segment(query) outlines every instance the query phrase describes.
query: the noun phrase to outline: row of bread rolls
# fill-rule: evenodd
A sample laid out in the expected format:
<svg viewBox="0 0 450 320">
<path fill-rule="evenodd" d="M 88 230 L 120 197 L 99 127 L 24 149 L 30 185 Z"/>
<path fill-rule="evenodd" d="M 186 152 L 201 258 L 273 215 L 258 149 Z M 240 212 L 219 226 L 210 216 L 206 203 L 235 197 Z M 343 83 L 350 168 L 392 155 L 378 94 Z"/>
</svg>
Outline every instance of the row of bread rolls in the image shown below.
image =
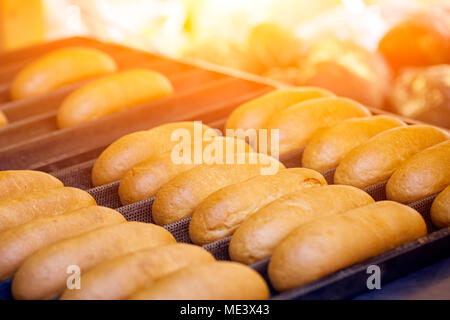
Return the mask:
<svg viewBox="0 0 450 320">
<path fill-rule="evenodd" d="M 268 274 L 271 282 L 276 290 L 283 291 L 307 284 L 345 268 L 390 250 L 426 235 L 427 231 L 425 221 L 419 213 L 410 207 L 391 201 L 381 201 L 353 209 L 341 214 L 319 217 L 296 228 L 275 247 L 268 266 Z"/>
<path fill-rule="evenodd" d="M 302 166 L 323 172 L 335 168 L 334 179 L 335 184 L 344 184 L 364 188 L 370 185 L 387 180 L 398 168 L 399 172 L 393 177 L 388 189 L 388 198 L 402 202 L 411 202 L 441 190 L 450 183 L 448 159 L 448 145 L 449 133 L 436 127 L 425 125 L 415 125 L 407 126 L 403 121 L 386 115 L 370 116 L 369 111 L 357 103 L 348 99 L 333 97 L 323 94 L 324 89 L 309 88 L 283 89 L 272 92 L 238 107 L 229 117 L 225 126 L 226 129 L 279 129 L 279 149 L 281 155 L 303 148 L 302 159 Z M 416 196 L 396 195 L 389 189 L 398 189 L 397 193 L 416 193 Z M 443 144 L 429 151 L 420 152 L 439 143 Z M 411 163 L 403 164 L 412 156 Z M 420 183 L 415 183 L 416 180 L 425 180 Z M 422 166 L 423 160 L 429 164 Z M 409 177 L 404 177 L 407 170 Z M 259 146 L 252 145 L 255 149 Z M 412 157 L 418 153 L 417 157 Z"/>
<path fill-rule="evenodd" d="M 1 220 L 0 225 L 0 281 L 13 277 L 12 292 L 15 299 L 52 299 L 60 296 L 65 299 L 267 299 L 269 292 L 266 283 L 257 272 L 240 264 L 228 262 L 216 262 L 213 256 L 201 247 L 185 244 L 177 244 L 173 236 L 165 229 L 156 225 L 136 222 L 127 222 L 121 214 L 113 209 L 97 206 L 93 198 L 83 191 L 64 187 L 59 180 L 43 172 L 18 170 L 0 172 L 0 186 L 5 192 L 0 201 Z M 81 272 L 80 288 L 69 289 L 69 266 L 78 266 Z M 4 218 L 18 216 L 12 223 Z M 69 189 L 76 193 L 59 195 Z M 173 285 L 179 290 L 170 290 Z M 192 286 L 193 280 L 197 286 Z"/>
<path fill-rule="evenodd" d="M 11 87 L 11 99 L 16 100 L 38 96 L 44 94 L 68 84 L 97 77 L 101 77 L 86 84 L 69 94 L 60 105 L 57 116 L 57 123 L 60 128 L 67 128 L 98 119 L 112 113 L 131 108 L 142 103 L 169 96 L 173 93 L 173 88 L 170 82 L 163 74 L 147 69 L 134 69 L 117 72 L 116 62 L 107 54 L 97 49 L 81 47 L 70 47 L 53 51 L 41 57 L 24 68 L 13 79 Z"/>
</svg>

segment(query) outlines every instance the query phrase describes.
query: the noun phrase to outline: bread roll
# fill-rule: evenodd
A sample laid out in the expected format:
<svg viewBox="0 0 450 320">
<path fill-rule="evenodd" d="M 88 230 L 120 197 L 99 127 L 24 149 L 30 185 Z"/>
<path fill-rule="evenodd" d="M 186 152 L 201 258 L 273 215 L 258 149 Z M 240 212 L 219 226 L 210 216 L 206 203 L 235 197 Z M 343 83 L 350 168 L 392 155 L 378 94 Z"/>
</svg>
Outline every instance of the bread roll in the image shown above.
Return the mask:
<svg viewBox="0 0 450 320">
<path fill-rule="evenodd" d="M 74 91 L 63 102 L 58 111 L 57 118 L 58 128 L 64 128 L 71 127 L 95 120 L 104 116 L 134 107 L 142 103 L 166 97 L 173 93 L 173 89 L 169 80 L 163 75 L 157 72 L 145 69 L 133 69 L 114 74 L 91 82 Z"/>
<path fill-rule="evenodd" d="M 8 120 L 6 116 L 3 111 L 0 110 L 0 127 L 6 126 L 8 124 Z"/>
<path fill-rule="evenodd" d="M 156 194 L 152 209 L 152 217 L 154 222 L 160 225 L 168 224 L 191 216 L 194 211 L 201 202 L 214 192 L 226 186 L 243 181 L 258 175 L 264 174 L 264 171 L 270 168 L 276 172 L 285 167 L 279 161 L 269 156 L 262 154 L 253 154 L 251 158 L 257 161 L 250 162 L 249 154 L 246 154 L 242 164 L 237 164 L 234 158 L 231 165 L 228 161 L 223 164 L 202 164 L 180 174 L 161 187 Z"/>
<path fill-rule="evenodd" d="M 176 136 L 172 139 L 172 135 L 176 135 L 177 132 L 184 132 L 189 133 L 195 140 L 201 140 L 205 132 L 211 133 L 213 130 L 205 125 L 196 124 L 195 122 L 175 122 L 161 125 L 147 131 L 139 131 L 124 136 L 118 139 L 105 149 L 95 162 L 92 172 L 92 181 L 95 186 L 106 184 L 120 179 L 124 176 L 126 172 L 139 163 L 159 154 L 170 150 L 180 143 Z"/>
<path fill-rule="evenodd" d="M 350 118 L 369 116 L 371 112 L 362 105 L 355 101 L 345 98 L 330 97 L 308 100 L 289 107 L 272 116 L 266 126 L 269 131 L 273 129 L 279 129 L 279 153 L 282 154 L 304 147 L 314 132 L 318 129 L 325 127 L 331 126 L 343 120 Z"/>
<path fill-rule="evenodd" d="M 450 184 L 450 140 L 447 140 L 424 150 L 414 155 L 404 162 L 392 175 L 388 181 L 386 187 L 386 195 L 388 199 L 407 204 L 427 197 L 441 191 Z"/>
<path fill-rule="evenodd" d="M 161 279 L 148 288 L 135 292 L 130 298 L 130 300 L 256 300 L 267 299 L 269 296 L 269 291 L 267 285 L 262 277 L 255 271 L 248 267 L 238 263 L 222 261 L 209 263 L 198 266 L 192 266 L 182 269 L 167 276 Z"/>
<path fill-rule="evenodd" d="M 35 219 L 16 227 L 10 229 L 0 234 L 0 281 L 11 277 L 24 261 L 28 257 L 37 251 L 59 241 L 73 237 L 98 228 L 127 221 L 119 212 L 105 207 L 95 206 L 90 206 L 62 215 Z"/>
<path fill-rule="evenodd" d="M 448 139 L 449 134 L 435 127 L 424 125 L 413 125 L 404 127 L 394 128 L 381 133 L 373 137 L 363 144 L 350 151 L 337 167 L 334 177 L 334 183 L 339 184 L 353 185 L 360 188 L 364 188 L 368 186 L 388 179 L 397 168 L 408 158 L 420 151 Z"/>
<path fill-rule="evenodd" d="M 323 89 L 312 87 L 301 87 L 303 88 L 289 89 L 279 89 L 252 100 L 241 105 L 231 113 L 225 125 L 225 129 L 241 129 L 245 130 L 250 129 L 256 129 L 263 128 L 273 115 L 293 105 L 306 100 L 323 97 L 333 96 L 333 94 Z"/>
<path fill-rule="evenodd" d="M 450 226 L 450 186 L 447 186 L 435 199 L 432 204 L 430 212 L 432 221 L 435 226 L 439 228 L 444 228 Z"/>
<path fill-rule="evenodd" d="M 165 229 L 152 224 L 133 222 L 125 222 L 92 231 L 70 239 L 58 242 L 39 251 L 28 258 L 16 273 L 12 285 L 12 293 L 15 299 L 51 299 L 57 297 L 69 283 L 71 272 L 67 271 L 69 266 L 78 266 L 82 274 L 103 261 L 143 249 L 175 243 L 173 236 Z"/>
<path fill-rule="evenodd" d="M 172 151 L 168 151 L 159 155 L 156 155 L 145 161 L 138 164 L 126 173 L 120 183 L 118 191 L 122 204 L 126 205 L 150 198 L 155 195 L 159 188 L 177 175 L 194 167 L 200 164 L 204 161 L 202 156 L 202 160 L 199 164 L 194 162 L 194 156 L 195 150 L 193 144 L 192 149 L 188 158 L 191 160 L 179 163 L 173 161 L 172 155 Z M 220 136 L 215 138 L 211 143 L 207 142 L 203 142 L 203 154 L 209 150 L 213 151 L 211 157 L 216 157 L 215 151 L 216 147 L 223 148 L 223 154 L 216 154 L 222 157 L 228 153 L 238 153 L 240 149 L 243 152 L 253 151 L 250 146 L 242 140 L 230 137 L 224 137 Z M 227 153 L 228 144 L 231 147 Z"/>
<path fill-rule="evenodd" d="M 139 251 L 101 263 L 84 274 L 81 279 L 82 286 L 80 290 L 72 290 L 66 289 L 61 297 L 62 300 L 117 300 L 126 299 L 137 290 L 143 287 L 150 287 L 157 280 L 171 273 L 188 266 L 197 266 L 206 263 L 215 262 L 214 257 L 207 251 L 197 246 L 180 243 Z"/>
<path fill-rule="evenodd" d="M 281 170 L 276 174 L 267 176 L 257 176 L 242 182 L 230 185 L 218 190 L 207 197 L 194 211 L 189 226 L 189 234 L 193 243 L 203 245 L 226 237 L 234 233 L 238 226 L 265 205 L 289 193 L 305 188 L 322 186 L 327 184 L 325 178 L 318 172 L 309 169 L 301 168 L 293 168 Z"/>
<path fill-rule="evenodd" d="M 63 183 L 53 176 L 44 172 L 28 170 L 7 170 L 3 171 L 0 171 L 0 201 L 6 199 L 19 197 L 31 192 L 38 191 L 42 191 L 59 187 L 63 187 Z"/>
<path fill-rule="evenodd" d="M 84 191 L 76 188 L 66 187 L 52 189 L 32 192 L 17 198 L 11 198 L 0 201 L 0 233 L 8 229 L 25 223 L 36 218 L 59 215 L 85 207 L 96 205 L 96 201 L 91 195 Z"/>
<path fill-rule="evenodd" d="M 403 121 L 389 116 L 380 115 L 362 118 L 348 119 L 326 129 L 318 131 L 314 133 L 303 151 L 302 160 L 302 166 L 319 171 L 324 171 L 330 169 L 335 168 L 346 155 L 350 151 L 356 147 L 364 143 L 372 137 L 383 131 L 393 128 L 406 125 Z"/>
<path fill-rule="evenodd" d="M 56 50 L 45 55 L 20 71 L 15 77 L 12 82 L 11 89 L 11 99 L 16 100 L 36 96 L 47 93 L 57 88 L 67 84 L 94 77 L 114 72 L 117 68 L 115 61 L 110 56 L 103 52 L 94 48 L 72 47 Z"/>
<path fill-rule="evenodd" d="M 285 291 L 311 282 L 354 264 L 383 253 L 403 244 L 426 235 L 426 225 L 420 214 L 410 207 L 391 201 L 383 201 L 354 209 L 342 214 L 319 218 L 301 226 L 294 231 L 277 246 L 268 267 L 269 280 L 277 291 Z"/>
<path fill-rule="evenodd" d="M 291 193 L 276 200 L 263 207 L 249 218 L 236 230 L 231 239 L 229 247 L 229 254 L 231 259 L 243 263 L 250 264 L 271 256 L 277 245 L 296 228 L 310 221 L 319 217 L 340 214 L 352 209 L 373 203 L 374 201 L 368 194 L 361 190 L 350 186 L 333 185 L 318 188 L 304 189 Z M 332 205 L 328 202 L 332 199 Z"/>
</svg>

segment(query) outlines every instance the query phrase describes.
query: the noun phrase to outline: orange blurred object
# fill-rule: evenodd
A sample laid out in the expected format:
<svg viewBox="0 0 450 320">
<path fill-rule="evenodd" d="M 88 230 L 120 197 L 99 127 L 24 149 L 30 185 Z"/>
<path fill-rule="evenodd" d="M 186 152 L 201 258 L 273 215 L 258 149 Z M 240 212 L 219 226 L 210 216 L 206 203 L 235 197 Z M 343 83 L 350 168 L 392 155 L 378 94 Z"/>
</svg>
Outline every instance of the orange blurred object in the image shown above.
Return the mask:
<svg viewBox="0 0 450 320">
<path fill-rule="evenodd" d="M 379 51 L 383 54 L 393 71 L 397 73 L 403 68 L 410 66 L 416 67 L 450 63 L 450 22 L 450 10 L 442 10 L 438 13 L 424 13 L 408 19 L 393 27 L 381 40 L 378 47 Z"/>
<path fill-rule="evenodd" d="M 298 84 L 302 85 L 315 86 L 327 89 L 340 96 L 351 98 L 371 107 L 383 107 L 386 98 L 390 87 L 390 71 L 383 58 L 378 53 L 372 53 L 361 47 L 351 42 L 342 41 L 335 39 L 324 39 L 313 44 L 308 53 L 300 63 L 299 80 Z"/>
<path fill-rule="evenodd" d="M 450 128 L 450 65 L 438 65 L 430 67 L 405 69 L 395 81 L 390 99 L 390 104 L 393 112 L 400 114 L 404 116 L 440 126 Z"/>
</svg>

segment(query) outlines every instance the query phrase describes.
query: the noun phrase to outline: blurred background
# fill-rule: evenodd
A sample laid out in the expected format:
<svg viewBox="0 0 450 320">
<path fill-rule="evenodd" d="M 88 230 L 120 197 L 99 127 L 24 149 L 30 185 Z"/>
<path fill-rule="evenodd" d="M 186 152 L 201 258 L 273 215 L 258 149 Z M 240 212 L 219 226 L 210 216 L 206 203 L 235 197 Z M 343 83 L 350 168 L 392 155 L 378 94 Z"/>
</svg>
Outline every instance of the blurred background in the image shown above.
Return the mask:
<svg viewBox="0 0 450 320">
<path fill-rule="evenodd" d="M 412 118 L 450 128 L 450 0 L 315 0 L 56 0 L 0 0 L 0 52 L 58 38 L 81 35 L 119 43 L 186 61 L 200 61 L 253 74 L 297 86 L 307 85 L 324 87 L 340 95 L 355 99 L 371 107 L 384 109 Z"/>
</svg>

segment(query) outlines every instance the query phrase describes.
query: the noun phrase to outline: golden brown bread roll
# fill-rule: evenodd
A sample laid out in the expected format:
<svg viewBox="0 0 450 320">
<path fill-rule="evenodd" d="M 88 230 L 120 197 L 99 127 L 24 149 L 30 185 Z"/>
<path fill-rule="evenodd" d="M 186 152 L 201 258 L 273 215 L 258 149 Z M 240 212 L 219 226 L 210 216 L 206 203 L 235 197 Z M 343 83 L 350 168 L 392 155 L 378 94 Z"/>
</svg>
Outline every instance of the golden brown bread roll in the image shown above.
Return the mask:
<svg viewBox="0 0 450 320">
<path fill-rule="evenodd" d="M 392 175 L 388 181 L 386 187 L 386 195 L 388 199 L 407 204 L 427 197 L 441 191 L 450 184 L 450 140 L 447 140 L 424 150 L 414 155 L 404 162 Z"/>
<path fill-rule="evenodd" d="M 206 263 L 214 262 L 215 258 L 207 251 L 200 247 L 188 244 L 180 244 L 168 245 L 136 252 L 110 260 L 101 263 L 84 274 L 81 278 L 82 285 L 80 290 L 72 290 L 66 289 L 61 297 L 62 300 L 120 300 L 125 299 L 142 287 L 150 287 L 157 280 L 171 273 L 188 266 L 197 266 Z"/>
<path fill-rule="evenodd" d="M 197 266 L 190 266 L 173 273 L 157 281 L 149 288 L 137 291 L 128 299 L 132 300 L 256 300 L 267 299 L 269 296 L 269 291 L 267 285 L 262 277 L 255 271 L 248 267 L 238 263 L 221 261 L 204 264 Z"/>
<path fill-rule="evenodd" d="M 64 128 L 71 127 L 95 120 L 104 116 L 134 107 L 140 104 L 169 96 L 173 93 L 173 88 L 169 80 L 163 75 L 157 72 L 145 69 L 133 69 L 110 75 L 91 82 L 74 91 L 63 101 L 58 111 L 57 118 L 58 128 Z"/>
<path fill-rule="evenodd" d="M 35 253 L 26 260 L 16 273 L 12 285 L 12 292 L 15 299 L 51 299 L 57 297 L 65 288 L 69 275 L 67 271 L 69 266 L 78 266 L 82 274 L 91 268 L 105 260 L 113 258 L 143 249 L 170 244 L 176 242 L 172 235 L 165 229 L 156 225 L 136 222 L 125 222 L 91 231 L 70 239 L 61 241 L 47 247 Z"/>
<path fill-rule="evenodd" d="M 106 184 L 121 179 L 127 171 L 137 164 L 159 154 L 171 150 L 181 142 L 176 139 L 171 139 L 172 134 L 176 133 L 178 129 L 183 129 L 188 130 L 192 137 L 197 138 L 198 134 L 201 138 L 207 132 L 211 135 L 213 130 L 205 125 L 196 124 L 195 122 L 175 122 L 158 126 L 147 131 L 139 131 L 124 136 L 118 139 L 105 149 L 95 162 L 92 172 L 92 181 L 95 186 Z"/>
<path fill-rule="evenodd" d="M 201 202 L 214 192 L 226 186 L 243 181 L 255 176 L 265 174 L 265 170 L 271 174 L 275 173 L 279 169 L 283 169 L 284 165 L 274 158 L 266 155 L 253 153 L 254 154 L 244 154 L 244 163 L 240 164 L 236 163 L 238 159 L 231 157 L 232 164 L 228 164 L 229 157 L 224 164 L 202 164 L 180 174 L 161 187 L 156 194 L 152 209 L 152 217 L 154 222 L 160 225 L 168 224 L 191 216 L 194 211 Z"/>
<path fill-rule="evenodd" d="M 422 150 L 448 139 L 450 135 L 444 131 L 432 126 L 424 125 L 413 125 L 410 126 L 394 128 L 383 132 L 373 137 L 363 144 L 351 150 L 338 166 L 335 172 L 334 179 L 334 183 L 339 184 L 353 185 L 360 188 L 364 188 L 368 186 L 388 179 L 397 168 L 406 160 L 413 155 Z"/>
<path fill-rule="evenodd" d="M 321 278 L 341 269 L 369 258 L 383 253 L 403 244 L 426 235 L 427 231 L 424 220 L 418 212 L 407 206 L 391 201 L 381 201 L 340 214 L 316 219 L 299 227 L 295 230 L 276 247 L 268 268 L 269 279 L 276 290 L 283 291 L 297 287 Z"/>
<path fill-rule="evenodd" d="M 119 212 L 105 207 L 95 206 L 90 206 L 62 215 L 42 218 L 32 220 L 26 223 L 10 229 L 0 234 L 0 281 L 11 277 L 24 261 L 28 257 L 37 251 L 59 241 L 73 237 L 98 228 L 127 221 Z"/>
<path fill-rule="evenodd" d="M 63 187 L 63 183 L 53 176 L 44 172 L 29 170 L 7 170 L 3 171 L 0 171 L 0 201 L 9 198 L 14 198 L 19 197 L 33 191 L 42 191 L 59 187 Z"/>
<path fill-rule="evenodd" d="M 115 61 L 107 54 L 97 49 L 84 47 L 71 47 L 53 51 L 45 55 L 20 71 L 13 80 L 11 88 L 11 99 L 16 100 L 31 97 L 47 93 L 57 88 L 67 84 L 94 77 L 114 72 L 117 68 Z"/>
<path fill-rule="evenodd" d="M 36 218 L 59 215 L 85 207 L 96 205 L 95 199 L 88 193 L 80 189 L 68 187 L 62 187 L 47 190 L 31 192 L 17 198 L 11 198 L 0 201 L 0 233 L 8 229 L 25 223 Z"/>
<path fill-rule="evenodd" d="M 120 183 L 118 191 L 122 204 L 126 205 L 150 198 L 155 195 L 159 188 L 177 175 L 194 167 L 202 163 L 194 163 L 194 145 L 192 145 L 191 155 L 189 157 L 191 161 L 178 163 L 173 161 L 172 156 L 172 151 L 168 151 L 164 153 L 154 156 L 147 160 L 136 165 L 126 173 Z M 223 148 L 223 156 L 230 152 L 246 152 L 253 151 L 249 145 L 242 140 L 231 137 L 225 137 L 219 136 L 214 138 L 211 142 L 203 142 L 203 151 L 205 156 L 209 149 L 212 153 L 211 156 L 215 158 L 215 144 L 219 148 Z M 227 153 L 227 146 L 231 147 Z"/>
<path fill-rule="evenodd" d="M 243 263 L 250 264 L 268 257 L 272 254 L 277 245 L 292 231 L 298 227 L 310 221 L 319 217 L 339 214 L 355 208 L 367 205 L 375 201 L 368 194 L 361 190 L 351 186 L 333 185 L 318 188 L 304 189 L 291 193 L 276 200 L 263 207 L 249 218 L 236 230 L 231 239 L 229 247 L 230 259 Z M 332 199 L 332 205 L 328 202 Z"/>
<path fill-rule="evenodd" d="M 8 124 L 8 120 L 6 116 L 3 111 L 0 110 L 0 127 L 6 126 Z"/>
<path fill-rule="evenodd" d="M 430 212 L 432 221 L 435 226 L 439 228 L 444 228 L 450 226 L 450 186 L 447 186 L 435 199 L 432 204 Z"/>
<path fill-rule="evenodd" d="M 257 176 L 242 182 L 227 186 L 209 195 L 194 211 L 189 226 L 189 234 L 193 243 L 203 245 L 226 237 L 234 233 L 238 226 L 265 205 L 289 193 L 305 188 L 322 186 L 327 184 L 325 178 L 319 173 L 313 170 L 302 168 L 293 168 L 281 170 L 276 174 L 267 176 Z"/>
<path fill-rule="evenodd" d="M 356 147 L 364 143 L 372 137 L 383 131 L 393 128 L 406 125 L 403 121 L 389 116 L 380 115 L 362 118 L 348 119 L 326 129 L 317 131 L 313 134 L 305 148 L 302 155 L 302 166 L 319 171 L 335 168 L 346 155 L 350 151 Z"/>
<path fill-rule="evenodd" d="M 283 154 L 304 147 L 314 132 L 318 129 L 333 125 L 343 120 L 350 118 L 369 116 L 371 112 L 362 105 L 355 101 L 346 98 L 328 97 L 308 100 L 289 107 L 272 116 L 270 120 L 267 122 L 266 127 L 269 131 L 273 129 L 279 129 L 279 154 Z"/>
<path fill-rule="evenodd" d="M 333 94 L 323 89 L 312 87 L 301 87 L 303 88 L 289 89 L 278 89 L 241 105 L 232 112 L 225 125 L 225 129 L 241 129 L 245 130 L 250 129 L 256 129 L 263 128 L 266 123 L 270 120 L 271 116 L 295 104 L 303 101 L 322 97 L 333 96 Z"/>
</svg>

